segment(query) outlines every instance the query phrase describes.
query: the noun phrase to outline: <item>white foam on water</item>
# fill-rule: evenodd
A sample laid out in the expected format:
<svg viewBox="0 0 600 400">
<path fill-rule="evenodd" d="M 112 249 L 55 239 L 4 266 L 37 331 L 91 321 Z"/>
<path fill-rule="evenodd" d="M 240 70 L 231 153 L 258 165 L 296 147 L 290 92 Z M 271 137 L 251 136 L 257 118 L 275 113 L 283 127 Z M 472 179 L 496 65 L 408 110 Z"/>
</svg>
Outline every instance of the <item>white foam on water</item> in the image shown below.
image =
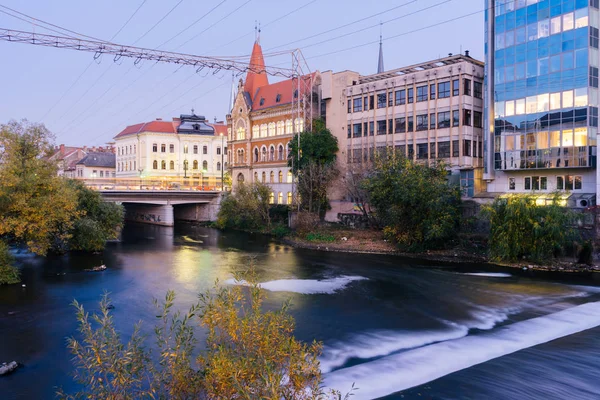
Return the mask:
<svg viewBox="0 0 600 400">
<path fill-rule="evenodd" d="M 367 280 L 368 279 L 360 276 L 340 276 L 340 277 L 321 280 L 286 279 L 277 280 L 260 283 L 260 287 L 273 292 L 291 292 L 305 294 L 332 294 L 347 287 L 351 282 L 363 280 Z M 234 279 L 230 279 L 225 282 L 228 284 L 247 285 L 247 282 L 243 281 L 238 281 Z"/>
<path fill-rule="evenodd" d="M 499 357 L 586 330 L 600 326 L 600 302 L 591 302 L 548 315 L 519 322 L 499 328 L 497 331 L 479 335 L 469 336 L 437 343 L 381 358 L 374 361 L 338 370 L 324 375 L 324 382 L 327 387 L 339 390 L 343 393 L 348 392 L 354 382 L 359 389 L 354 392 L 354 400 L 377 398 L 429 382 L 444 376 Z"/>
<path fill-rule="evenodd" d="M 487 273 L 483 272 L 481 273 L 463 273 L 462 275 L 476 276 L 483 277 L 506 278 L 512 277 L 512 275 L 508 273 Z"/>
</svg>

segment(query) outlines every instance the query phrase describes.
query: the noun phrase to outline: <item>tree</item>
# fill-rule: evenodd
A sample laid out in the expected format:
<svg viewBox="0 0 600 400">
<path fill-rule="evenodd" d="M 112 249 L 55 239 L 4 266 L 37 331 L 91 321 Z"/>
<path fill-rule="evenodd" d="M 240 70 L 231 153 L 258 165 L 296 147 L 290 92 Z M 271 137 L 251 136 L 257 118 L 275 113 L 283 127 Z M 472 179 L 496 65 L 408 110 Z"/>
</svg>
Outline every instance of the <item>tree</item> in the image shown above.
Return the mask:
<svg viewBox="0 0 600 400">
<path fill-rule="evenodd" d="M 0 236 L 5 236 L 14 241 L 25 243 L 31 251 L 43 255 L 51 248 L 67 241 L 74 223 L 80 214 L 77 208 L 76 196 L 72 189 L 64 186 L 64 181 L 56 175 L 57 167 L 47 157 L 51 149 L 52 134 L 41 124 L 34 124 L 24 120 L 20 122 L 13 121 L 0 127 Z"/>
<path fill-rule="evenodd" d="M 243 184 L 239 185 L 234 193 L 227 193 L 222 200 L 216 223 L 220 229 L 229 228 L 247 230 L 257 230 L 270 229 L 271 221 L 269 212 L 270 206 L 270 202 L 271 188 L 265 184 L 260 182 L 256 182 L 249 184 Z"/>
<path fill-rule="evenodd" d="M 379 224 L 375 214 L 371 208 L 369 194 L 365 187 L 365 181 L 373 172 L 373 168 L 371 164 L 354 164 L 349 167 L 346 173 L 345 180 L 345 188 L 348 195 L 367 221 L 373 226 L 378 226 Z"/>
<path fill-rule="evenodd" d="M 516 261 L 524 258 L 534 262 L 543 262 L 548 260 L 563 249 L 566 243 L 575 238 L 575 231 L 572 226 L 576 218 L 575 214 L 561 204 L 561 195 L 556 193 L 549 204 L 538 204 L 536 197 L 532 195 L 513 195 L 496 199 L 492 205 L 483 208 L 484 213 L 490 220 L 489 250 L 491 258 L 500 261 Z"/>
<path fill-rule="evenodd" d="M 70 399 L 96 398 L 109 399 L 242 399 L 298 400 L 323 399 L 331 393 L 340 399 L 339 393 L 323 391 L 318 359 L 321 349 L 321 343 L 303 344 L 293 337 L 294 319 L 288 314 L 289 302 L 276 311 L 261 311 L 265 295 L 252 272 L 244 276 L 236 275 L 237 279 L 249 286 L 220 287 L 217 282 L 212 292 L 201 293 L 199 303 L 192 306 L 184 313 L 172 311 L 175 293 L 168 292 L 162 305 L 155 301 L 158 312 L 155 333 L 158 355 L 154 357 L 151 350 L 146 348 L 137 324 L 129 343 L 123 343 L 115 327 L 109 308 L 110 301 L 106 295 L 100 303 L 100 312 L 90 317 L 81 305 L 75 302 L 81 340 L 70 338 L 68 343 L 76 368 L 76 379 L 84 388 L 71 396 L 59 390 L 59 397 Z M 207 329 L 206 348 L 194 362 L 195 345 L 193 321 L 197 319 Z"/>
<path fill-rule="evenodd" d="M 12 256 L 9 251 L 8 246 L 0 239 L 0 285 L 7 284 L 14 284 L 20 282 L 20 274 L 18 269 L 12 265 L 11 265 L 14 260 Z"/>
<path fill-rule="evenodd" d="M 337 140 L 325 126 L 324 122 L 320 120 L 314 120 L 312 132 L 304 132 L 295 135 L 291 143 L 289 165 L 292 169 L 292 173 L 297 177 L 298 190 L 303 208 L 309 212 L 324 214 L 328 207 L 327 190 L 330 184 L 339 173 L 336 164 L 336 156 L 338 149 Z"/>
<path fill-rule="evenodd" d="M 375 209 L 377 217 L 383 226 L 385 235 L 406 250 L 413 251 L 440 246 L 456 233 L 460 217 L 460 195 L 458 187 L 451 187 L 447 181 L 447 170 L 442 162 L 431 166 L 420 164 L 401 156 L 391 155 L 375 160 L 373 173 L 364 180 L 364 188 L 368 192 L 371 204 Z"/>
</svg>

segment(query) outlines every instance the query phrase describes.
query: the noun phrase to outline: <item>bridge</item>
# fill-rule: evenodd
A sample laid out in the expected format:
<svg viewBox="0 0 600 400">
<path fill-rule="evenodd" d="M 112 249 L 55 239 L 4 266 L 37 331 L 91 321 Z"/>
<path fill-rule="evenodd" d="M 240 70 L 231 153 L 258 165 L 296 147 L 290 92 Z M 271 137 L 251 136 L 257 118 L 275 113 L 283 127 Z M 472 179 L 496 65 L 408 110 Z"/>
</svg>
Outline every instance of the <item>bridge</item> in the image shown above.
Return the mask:
<svg viewBox="0 0 600 400">
<path fill-rule="evenodd" d="M 205 222 L 215 221 L 223 192 L 220 182 L 206 181 L 202 185 L 186 180 L 178 179 L 160 180 L 107 178 L 91 179 L 78 179 L 89 187 L 100 192 L 106 201 L 123 204 L 125 208 L 125 220 L 165 226 L 173 226 L 176 220 Z"/>
</svg>

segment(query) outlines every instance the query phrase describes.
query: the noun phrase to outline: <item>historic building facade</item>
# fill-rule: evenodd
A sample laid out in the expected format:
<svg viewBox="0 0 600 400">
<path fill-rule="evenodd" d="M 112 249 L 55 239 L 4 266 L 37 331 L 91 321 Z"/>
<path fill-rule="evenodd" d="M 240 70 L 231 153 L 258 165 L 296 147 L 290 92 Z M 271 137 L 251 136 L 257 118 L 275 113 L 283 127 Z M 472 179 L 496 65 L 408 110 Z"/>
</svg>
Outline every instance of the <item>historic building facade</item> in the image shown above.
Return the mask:
<svg viewBox="0 0 600 400">
<path fill-rule="evenodd" d="M 271 202 L 278 204 L 293 204 L 295 190 L 291 170 L 288 166 L 289 144 L 295 133 L 305 130 L 305 116 L 293 112 L 294 97 L 298 102 L 298 95 L 293 81 L 290 79 L 270 84 L 264 68 L 264 60 L 258 39 L 254 44 L 250 64 L 254 66 L 253 71 L 248 71 L 245 80 L 240 79 L 231 112 L 227 117 L 227 126 L 229 138 L 228 160 L 234 190 L 238 184 L 261 181 L 267 184 L 272 188 Z M 320 78 L 318 73 L 313 73 L 310 78 L 312 88 L 317 87 Z"/>
<path fill-rule="evenodd" d="M 159 120 L 132 125 L 127 127 L 115 137 L 116 157 L 116 178 L 134 178 L 184 181 L 185 183 L 196 186 L 220 188 L 222 175 L 227 163 L 225 155 L 227 143 L 226 137 L 227 127 L 222 123 L 208 123 L 204 117 L 193 114 L 183 115 L 170 121 Z"/>
<path fill-rule="evenodd" d="M 550 193 L 557 190 L 571 193 L 568 203 L 570 207 L 585 207 L 596 204 L 597 188 L 596 150 L 598 126 L 599 38 L 600 21 L 598 2 L 585 0 L 553 1 L 487 0 L 486 23 L 486 130 L 485 177 L 489 193 Z"/>
</svg>

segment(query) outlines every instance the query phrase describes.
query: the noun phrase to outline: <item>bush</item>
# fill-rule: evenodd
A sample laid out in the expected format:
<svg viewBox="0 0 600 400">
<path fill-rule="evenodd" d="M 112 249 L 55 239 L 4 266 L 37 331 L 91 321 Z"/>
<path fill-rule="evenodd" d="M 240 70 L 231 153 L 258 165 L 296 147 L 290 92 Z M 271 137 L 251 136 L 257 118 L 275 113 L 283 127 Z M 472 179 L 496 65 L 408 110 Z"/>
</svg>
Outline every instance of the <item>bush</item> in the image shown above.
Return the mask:
<svg viewBox="0 0 600 400">
<path fill-rule="evenodd" d="M 336 240 L 335 236 L 332 235 L 327 233 L 318 232 L 314 232 L 312 233 L 308 233 L 305 237 L 307 241 L 314 242 L 324 242 L 328 243 L 335 242 Z"/>
<path fill-rule="evenodd" d="M 75 379 L 84 387 L 79 393 L 70 396 L 62 391 L 57 392 L 61 398 L 134 399 L 294 399 L 298 400 L 323 399 L 329 393 L 341 398 L 337 392 L 324 392 L 318 358 L 322 347 L 320 343 L 304 344 L 294 338 L 294 318 L 288 314 L 289 302 L 276 311 L 263 312 L 261 307 L 266 295 L 257 283 L 254 274 L 246 274 L 248 289 L 240 286 L 214 288 L 214 293 L 207 292 L 200 295 L 200 301 L 183 314 L 172 310 L 176 294 L 168 292 L 162 306 L 155 301 L 158 312 L 155 333 L 159 355 L 154 356 L 145 346 L 137 324 L 129 343 L 123 343 L 115 327 L 109 308 L 110 301 L 105 294 L 100 304 L 100 312 L 90 317 L 81 305 L 74 301 L 82 341 L 72 338 L 67 342 L 76 367 Z M 196 318 L 207 331 L 206 350 L 193 362 L 196 341 L 193 322 Z"/>
<path fill-rule="evenodd" d="M 217 217 L 216 226 L 221 229 L 227 228 L 245 230 L 256 230 L 261 231 L 269 229 L 271 223 L 269 211 L 270 207 L 269 200 L 271 189 L 263 183 L 258 182 L 256 183 L 239 185 L 234 193 L 227 193 L 221 202 L 220 209 Z"/>
<path fill-rule="evenodd" d="M 286 236 L 290 233 L 290 229 L 286 226 L 282 224 L 276 224 L 271 230 L 271 234 L 278 238 L 282 238 Z"/>
<path fill-rule="evenodd" d="M 447 172 L 443 162 L 433 166 L 416 163 L 404 157 L 397 157 L 392 154 L 386 158 L 377 160 L 373 171 L 362 183 L 370 198 L 370 204 L 374 207 L 377 218 L 384 227 L 384 233 L 387 239 L 395 242 L 402 248 L 409 251 L 418 251 L 428 248 L 442 247 L 450 238 L 455 236 L 458 229 L 460 217 L 460 195 L 458 187 L 448 185 Z"/>
<path fill-rule="evenodd" d="M 557 193 L 549 205 L 538 205 L 534 195 L 512 195 L 508 197 L 496 199 L 492 205 L 484 207 L 484 213 L 490 221 L 489 249 L 491 258 L 500 261 L 514 261 L 525 259 L 535 262 L 543 262 L 550 259 L 562 251 L 567 242 L 572 241 L 575 236 L 575 231 L 572 226 L 575 217 L 574 213 L 560 205 L 560 198 Z"/>
<path fill-rule="evenodd" d="M 314 213 L 304 212 L 304 211 L 296 214 L 296 219 L 295 228 L 298 233 L 302 235 L 305 235 L 312 232 L 316 229 L 320 222 L 320 218 L 318 214 Z"/>
<path fill-rule="evenodd" d="M 20 282 L 20 274 L 18 269 L 12 265 L 11 265 L 14 259 L 10 253 L 8 246 L 4 242 L 0 240 L 0 285 L 7 284 L 15 284 Z"/>
</svg>

